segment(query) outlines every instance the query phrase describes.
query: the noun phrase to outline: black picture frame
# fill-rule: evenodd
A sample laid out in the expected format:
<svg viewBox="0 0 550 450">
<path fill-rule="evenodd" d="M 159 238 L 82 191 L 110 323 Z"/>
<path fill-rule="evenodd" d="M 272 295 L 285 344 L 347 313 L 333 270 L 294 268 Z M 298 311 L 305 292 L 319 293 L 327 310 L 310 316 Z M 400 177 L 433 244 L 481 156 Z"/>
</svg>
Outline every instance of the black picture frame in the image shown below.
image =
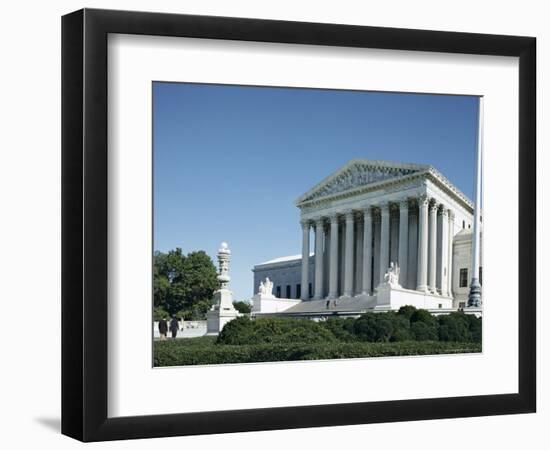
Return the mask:
<svg viewBox="0 0 550 450">
<path fill-rule="evenodd" d="M 530 37 L 463 33 L 235 18 L 84 9 L 62 17 L 62 433 L 83 441 L 92 441 L 342 425 L 536 412 L 536 59 L 536 38 Z M 168 36 L 350 47 L 511 56 L 519 57 L 519 293 L 519 384 L 517 393 L 477 396 L 303 406 L 111 418 L 107 416 L 108 385 L 107 380 L 107 192 L 107 37 L 109 33 Z"/>
</svg>

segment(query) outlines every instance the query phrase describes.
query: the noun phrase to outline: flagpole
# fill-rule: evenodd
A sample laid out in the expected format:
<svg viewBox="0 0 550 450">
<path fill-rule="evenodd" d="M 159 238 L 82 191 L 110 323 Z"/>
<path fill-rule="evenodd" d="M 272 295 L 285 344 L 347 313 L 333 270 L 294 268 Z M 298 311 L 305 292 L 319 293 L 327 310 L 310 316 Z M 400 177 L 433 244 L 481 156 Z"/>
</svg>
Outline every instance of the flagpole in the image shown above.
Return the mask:
<svg viewBox="0 0 550 450">
<path fill-rule="evenodd" d="M 472 258 L 471 269 L 472 267 L 470 289 L 468 299 L 468 307 L 480 307 L 482 303 L 481 296 L 481 286 L 479 280 L 480 254 L 480 236 L 481 196 L 482 174 L 483 130 L 484 99 L 481 95 L 479 98 L 478 119 L 478 136 L 476 162 L 475 194 L 474 217 L 474 226 L 472 240 Z"/>
</svg>

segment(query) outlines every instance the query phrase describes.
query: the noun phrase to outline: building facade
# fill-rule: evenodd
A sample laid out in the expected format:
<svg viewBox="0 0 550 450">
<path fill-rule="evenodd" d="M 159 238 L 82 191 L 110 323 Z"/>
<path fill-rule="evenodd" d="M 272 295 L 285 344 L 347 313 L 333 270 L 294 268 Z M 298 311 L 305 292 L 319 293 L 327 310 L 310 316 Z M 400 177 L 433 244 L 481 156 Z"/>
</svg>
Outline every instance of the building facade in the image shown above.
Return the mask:
<svg viewBox="0 0 550 450">
<path fill-rule="evenodd" d="M 391 263 L 399 267 L 399 284 L 403 291 L 412 291 L 430 296 L 435 304 L 457 307 L 453 292 L 459 293 L 462 302 L 461 270 L 467 259 L 471 259 L 471 241 L 474 205 L 464 194 L 432 166 L 367 160 L 353 160 L 323 180 L 296 200 L 296 205 L 300 210 L 302 234 L 302 254 L 293 257 L 281 258 L 257 265 L 253 268 L 255 289 L 262 278 L 270 277 L 274 284 L 274 295 L 283 298 L 300 298 L 305 301 L 375 297 Z M 436 297 L 446 300 L 439 304 Z"/>
</svg>

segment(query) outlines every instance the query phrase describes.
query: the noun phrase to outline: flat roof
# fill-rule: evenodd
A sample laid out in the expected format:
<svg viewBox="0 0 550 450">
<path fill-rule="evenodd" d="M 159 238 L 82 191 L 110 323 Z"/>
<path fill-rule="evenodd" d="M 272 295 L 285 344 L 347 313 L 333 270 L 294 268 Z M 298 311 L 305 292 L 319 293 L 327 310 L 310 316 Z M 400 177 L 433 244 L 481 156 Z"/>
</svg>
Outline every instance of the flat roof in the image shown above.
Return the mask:
<svg viewBox="0 0 550 450">
<path fill-rule="evenodd" d="M 299 260 L 301 260 L 302 256 L 301 254 L 297 254 L 299 255 L 295 255 L 285 256 L 273 259 L 256 265 L 255 267 L 265 265 L 281 263 L 285 262 L 289 262 Z M 312 253 L 311 251 L 310 256 L 310 257 L 314 255 L 313 251 Z"/>
</svg>

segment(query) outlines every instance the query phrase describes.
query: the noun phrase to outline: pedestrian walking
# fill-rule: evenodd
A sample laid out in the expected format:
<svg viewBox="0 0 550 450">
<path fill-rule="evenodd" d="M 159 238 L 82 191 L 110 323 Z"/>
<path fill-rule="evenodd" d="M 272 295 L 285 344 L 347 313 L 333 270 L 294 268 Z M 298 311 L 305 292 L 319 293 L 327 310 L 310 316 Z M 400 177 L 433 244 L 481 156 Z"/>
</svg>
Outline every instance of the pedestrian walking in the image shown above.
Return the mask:
<svg viewBox="0 0 550 450">
<path fill-rule="evenodd" d="M 175 339 L 177 335 L 177 333 L 179 329 L 179 322 L 176 316 L 174 314 L 170 322 L 170 328 L 171 334 L 172 339 Z"/>
<path fill-rule="evenodd" d="M 163 318 L 159 320 L 158 327 L 159 332 L 160 336 L 160 340 L 166 340 L 167 333 L 168 329 L 168 324 L 166 320 L 166 319 Z"/>
</svg>

